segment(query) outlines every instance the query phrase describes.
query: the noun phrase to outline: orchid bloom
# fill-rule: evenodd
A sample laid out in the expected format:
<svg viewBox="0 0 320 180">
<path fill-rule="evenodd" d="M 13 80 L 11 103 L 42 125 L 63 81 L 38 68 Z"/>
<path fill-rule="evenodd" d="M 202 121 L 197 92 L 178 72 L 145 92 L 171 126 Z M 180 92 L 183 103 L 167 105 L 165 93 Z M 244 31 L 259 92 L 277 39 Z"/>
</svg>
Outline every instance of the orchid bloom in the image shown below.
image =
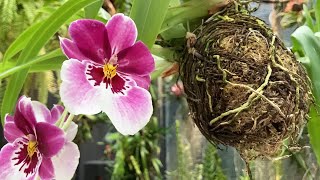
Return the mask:
<svg viewBox="0 0 320 180">
<path fill-rule="evenodd" d="M 147 90 L 150 84 L 150 74 L 154 69 L 154 59 L 146 46 L 140 41 L 136 42 L 137 34 L 137 30 L 135 24 L 132 19 L 122 14 L 116 14 L 110 19 L 106 25 L 101 22 L 94 20 L 78 20 L 72 23 L 69 28 L 69 32 L 72 40 L 61 38 L 60 42 L 63 52 L 69 59 L 62 64 L 61 75 L 62 83 L 60 89 L 60 94 L 62 101 L 69 112 L 73 114 L 84 114 L 91 115 L 96 114 L 102 111 L 106 113 L 117 130 L 124 135 L 133 135 L 141 129 L 148 123 L 153 111 L 151 95 Z"/>
<path fill-rule="evenodd" d="M 6 115 L 4 127 L 4 136 L 8 142 L 0 151 L 0 175 L 1 179 L 10 180 L 31 180 L 39 178 L 44 179 L 50 179 L 68 180 L 72 178 L 78 164 L 80 155 L 77 145 L 71 142 L 75 136 L 77 131 L 77 127 L 74 123 L 67 129 L 66 133 L 54 125 L 62 113 L 63 107 L 55 105 L 50 111 L 42 104 L 36 101 L 31 101 L 28 97 L 22 96 L 17 103 L 14 116 Z"/>
</svg>

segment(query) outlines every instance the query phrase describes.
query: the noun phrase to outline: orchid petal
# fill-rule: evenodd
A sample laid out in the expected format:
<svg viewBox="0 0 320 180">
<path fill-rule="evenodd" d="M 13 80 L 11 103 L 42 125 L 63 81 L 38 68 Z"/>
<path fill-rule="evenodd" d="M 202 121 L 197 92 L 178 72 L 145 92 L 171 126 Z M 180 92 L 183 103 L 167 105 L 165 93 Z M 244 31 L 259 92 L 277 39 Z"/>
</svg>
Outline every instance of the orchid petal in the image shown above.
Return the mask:
<svg viewBox="0 0 320 180">
<path fill-rule="evenodd" d="M 117 130 L 124 135 L 132 135 L 136 133 L 144 127 L 149 121 L 152 114 L 153 110 L 152 102 L 150 93 L 146 90 L 135 85 L 126 91 L 126 95 L 116 94 L 107 94 L 104 99 L 104 103 L 101 105 L 103 110 L 108 116 Z"/>
<path fill-rule="evenodd" d="M 65 138 L 64 133 L 61 129 L 55 126 L 48 123 L 40 122 L 36 124 L 36 129 L 37 135 L 38 147 L 39 151 L 43 154 L 43 156 L 48 158 L 53 156 L 57 154 L 61 149 L 63 146 L 65 142 Z"/>
<path fill-rule="evenodd" d="M 106 27 L 107 31 L 107 35 L 109 40 L 110 45 L 112 54 L 118 54 L 120 51 L 125 49 L 131 46 L 135 43 L 137 36 L 137 30 L 136 26 L 134 22 L 131 18 L 119 13 L 111 17 L 111 18 L 107 23 Z"/>
<path fill-rule="evenodd" d="M 150 75 L 141 76 L 130 74 L 129 76 L 136 82 L 137 86 L 141 87 L 147 90 L 148 90 L 151 82 L 151 78 Z"/>
<path fill-rule="evenodd" d="M 87 80 L 86 75 L 86 66 L 87 66 L 85 61 L 81 62 L 77 60 L 71 59 L 64 62 L 61 69 L 61 75 L 62 83 L 60 87 L 60 95 L 63 102 L 68 111 L 73 114 L 95 114 L 100 113 L 101 109 L 98 102 L 100 101 L 101 97 L 101 91 L 99 86 L 94 86 Z"/>
<path fill-rule="evenodd" d="M 14 117 L 8 114 L 6 114 L 5 119 L 5 123 L 10 122 L 14 122 Z"/>
<path fill-rule="evenodd" d="M 75 172 L 79 162 L 80 154 L 78 147 L 75 143 L 71 142 L 67 142 L 62 149 L 56 156 L 52 157 L 52 160 L 55 172 L 55 179 L 60 180 L 71 180 Z"/>
<path fill-rule="evenodd" d="M 85 60 L 89 60 L 89 58 L 84 55 L 79 49 L 77 45 L 72 41 L 68 39 L 64 38 L 60 38 L 60 45 L 63 52 L 69 59 L 74 58 L 72 59 Z"/>
<path fill-rule="evenodd" d="M 54 105 L 54 106 L 51 110 L 51 121 L 50 119 L 49 123 L 54 124 L 61 116 L 64 110 L 64 107 L 60 105 Z"/>
<path fill-rule="evenodd" d="M 54 171 L 53 164 L 51 160 L 51 158 L 43 158 L 39 169 L 39 175 L 41 179 L 42 180 L 52 180 L 54 177 Z"/>
<path fill-rule="evenodd" d="M 19 149 L 19 147 L 17 144 L 18 141 L 14 141 L 16 142 L 12 144 L 10 143 L 7 144 L 3 147 L 2 148 L 0 152 L 0 170 L 1 168 L 0 175 L 1 179 L 10 180 L 31 180 L 35 179 L 35 177 L 36 173 L 30 174 L 26 177 L 26 173 L 22 172 L 24 171 L 24 168 L 20 170 L 21 165 L 16 165 L 14 164 L 17 162 L 12 159 L 16 157 L 16 153 Z M 38 166 L 37 166 L 35 170 L 35 172 L 37 172 Z"/>
<path fill-rule="evenodd" d="M 109 42 L 105 36 L 105 25 L 101 22 L 94 20 L 84 19 L 86 20 L 79 20 L 75 21 L 70 25 L 69 30 L 70 35 L 77 46 L 82 53 L 83 54 L 87 57 L 96 62 L 100 64 L 103 64 L 105 59 L 110 57 L 110 51 L 109 44 L 106 43 Z"/>
<path fill-rule="evenodd" d="M 72 140 L 76 137 L 78 129 L 78 125 L 76 123 L 72 122 L 71 123 L 67 130 L 66 131 L 66 140 L 69 141 L 74 141 Z"/>
<path fill-rule="evenodd" d="M 16 106 L 16 110 L 14 116 L 14 122 L 17 127 L 18 128 L 26 135 L 30 134 L 34 134 L 34 127 L 36 123 L 35 115 L 32 107 L 32 103 L 30 99 L 25 96 L 22 96 L 18 101 L 17 105 Z"/>
<path fill-rule="evenodd" d="M 32 101 L 31 104 L 32 102 L 32 107 L 34 115 L 35 118 L 37 122 L 46 122 L 51 121 L 51 114 L 47 107 L 41 103 L 37 101 Z"/>
<path fill-rule="evenodd" d="M 23 137 L 25 136 L 23 132 L 12 122 L 7 122 L 6 124 L 5 122 L 4 129 L 4 136 L 7 141 L 11 143 L 12 143 L 18 138 Z"/>
<path fill-rule="evenodd" d="M 134 74 L 142 76 L 147 75 L 149 75 L 155 69 L 155 65 L 154 60 L 150 52 L 146 46 L 140 41 L 138 42 L 132 46 L 124 50 L 119 52 L 118 57 L 118 70 L 121 72 L 128 74 Z"/>
</svg>

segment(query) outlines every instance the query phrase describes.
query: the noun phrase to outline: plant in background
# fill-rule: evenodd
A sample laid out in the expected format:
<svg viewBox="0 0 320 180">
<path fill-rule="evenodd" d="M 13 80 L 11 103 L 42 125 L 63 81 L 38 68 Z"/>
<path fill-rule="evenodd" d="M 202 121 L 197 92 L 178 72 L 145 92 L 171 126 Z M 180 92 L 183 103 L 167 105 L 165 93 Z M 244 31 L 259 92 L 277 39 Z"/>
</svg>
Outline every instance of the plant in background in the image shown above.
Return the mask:
<svg viewBox="0 0 320 180">
<path fill-rule="evenodd" d="M 190 144 L 187 144 L 182 137 L 180 133 L 180 121 L 176 120 L 176 141 L 177 149 L 176 147 L 177 152 L 176 157 L 177 155 L 177 168 L 176 170 L 172 172 L 168 172 L 168 176 L 171 178 L 176 179 L 193 179 L 195 176 L 195 170 L 193 166 L 190 149 Z"/>
<path fill-rule="evenodd" d="M 286 28 L 291 27 L 297 25 L 301 25 L 306 21 L 305 16 L 310 16 L 310 14 L 309 13 L 305 11 L 307 7 L 308 2 L 304 0 L 291 0 L 288 2 L 279 2 L 275 7 L 278 12 L 279 12 L 278 16 L 281 18 L 280 22 L 281 26 Z"/>
<path fill-rule="evenodd" d="M 320 55 L 320 41 L 319 37 L 320 31 L 320 0 L 316 0 L 314 8 L 314 19 L 310 15 L 308 9 L 303 9 L 307 14 L 305 24 L 297 29 L 295 31 L 292 35 L 293 48 L 292 49 L 296 56 L 299 60 L 305 67 L 307 71 L 312 84 L 312 92 L 315 100 L 313 106 L 311 106 L 309 115 L 310 117 L 308 124 L 308 130 L 310 141 L 318 161 L 318 164 L 320 164 L 320 133 L 319 129 L 320 125 L 319 111 L 320 99 L 320 75 L 319 77 L 320 67 L 319 59 Z"/>
<path fill-rule="evenodd" d="M 223 172 L 221 166 L 221 160 L 218 154 L 217 155 L 217 151 L 216 147 L 209 143 L 208 143 L 206 148 L 203 160 L 203 178 L 204 180 L 219 179 L 219 180 L 226 179 L 226 177 Z"/>
<path fill-rule="evenodd" d="M 192 159 L 190 149 L 190 145 L 186 143 L 181 135 L 180 130 L 180 121 L 176 121 L 176 132 L 177 152 L 176 157 L 177 155 L 177 169 L 173 171 L 167 173 L 167 178 L 172 179 L 179 179 L 183 180 L 192 179 L 206 180 L 217 179 L 222 180 L 226 178 L 221 168 L 221 161 L 216 151 L 216 149 L 213 144 L 208 143 L 204 153 L 204 157 L 202 158 L 201 163 L 196 163 L 192 162 Z"/>
<path fill-rule="evenodd" d="M 29 0 L 4 0 L 0 2 L 0 22 L 1 26 L 0 33 L 0 39 L 2 43 L 1 42 L 0 49 L 0 54 L 4 52 L 17 35 L 19 35 L 23 30 L 29 26 L 36 20 L 36 15 L 39 13 L 35 10 L 42 8 L 44 4 L 44 0 L 37 0 L 33 1 Z"/>
<path fill-rule="evenodd" d="M 118 12 L 121 12 L 127 15 L 129 15 L 132 5 L 132 1 L 130 0 L 113 0 L 114 3 L 113 3 Z"/>
<path fill-rule="evenodd" d="M 147 126 L 138 133 L 133 136 L 124 136 L 117 132 L 115 133 L 111 133 L 106 135 L 106 139 L 107 143 L 111 145 L 113 154 L 115 152 L 114 166 L 113 170 L 112 179 L 125 179 L 136 178 L 148 180 L 149 179 L 160 179 L 161 177 L 160 169 L 162 166 L 162 164 L 158 157 L 160 152 L 159 140 L 163 135 L 163 131 L 159 127 L 157 118 L 153 117 L 150 121 Z"/>
</svg>

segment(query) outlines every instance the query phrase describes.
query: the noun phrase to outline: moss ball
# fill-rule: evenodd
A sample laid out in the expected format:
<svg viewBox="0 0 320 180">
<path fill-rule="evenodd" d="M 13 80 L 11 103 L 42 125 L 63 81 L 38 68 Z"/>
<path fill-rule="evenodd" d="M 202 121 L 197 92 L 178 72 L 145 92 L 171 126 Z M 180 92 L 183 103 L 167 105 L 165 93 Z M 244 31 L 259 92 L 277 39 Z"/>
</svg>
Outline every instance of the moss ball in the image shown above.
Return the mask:
<svg viewBox="0 0 320 180">
<path fill-rule="evenodd" d="M 252 159 L 261 156 L 272 156 L 277 153 L 284 139 L 289 138 L 294 141 L 305 123 L 311 100 L 310 89 L 310 83 L 305 70 L 295 57 L 272 32 L 263 21 L 255 17 L 232 10 L 225 10 L 224 12 L 211 17 L 191 34 L 187 36 L 186 48 L 180 63 L 180 72 L 188 102 L 191 116 L 203 135 L 212 143 L 228 145 L 235 147 L 245 159 Z"/>
</svg>

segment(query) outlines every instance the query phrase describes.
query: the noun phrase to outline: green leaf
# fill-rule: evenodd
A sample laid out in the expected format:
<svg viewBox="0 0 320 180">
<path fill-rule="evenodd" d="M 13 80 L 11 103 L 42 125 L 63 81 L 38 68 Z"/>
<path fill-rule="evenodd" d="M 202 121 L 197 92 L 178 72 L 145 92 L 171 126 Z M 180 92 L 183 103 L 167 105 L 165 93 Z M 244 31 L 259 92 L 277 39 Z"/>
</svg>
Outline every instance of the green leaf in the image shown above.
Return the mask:
<svg viewBox="0 0 320 180">
<path fill-rule="evenodd" d="M 166 16 L 161 28 L 160 32 L 163 32 L 181 23 L 188 22 L 186 21 L 190 20 L 206 16 L 208 15 L 208 11 L 212 8 L 219 3 L 221 3 L 225 1 L 223 0 L 193 0 L 188 2 L 187 2 L 175 7 L 171 7 L 169 8 Z"/>
<path fill-rule="evenodd" d="M 168 40 L 176 38 L 182 38 L 186 36 L 187 30 L 185 28 L 182 24 L 179 24 L 161 33 L 161 37 L 165 40 Z"/>
<path fill-rule="evenodd" d="M 155 70 L 151 75 L 151 79 L 153 80 L 157 78 L 167 69 L 171 66 L 172 66 L 174 58 L 175 54 L 176 53 L 172 50 L 168 48 L 164 48 L 158 45 L 154 45 L 151 50 L 152 53 L 155 60 Z M 171 60 L 172 62 L 170 62 Z"/>
<path fill-rule="evenodd" d="M 46 60 L 48 61 L 41 62 L 30 67 L 29 72 L 41 72 L 51 70 L 60 70 L 62 65 L 62 64 L 66 59 L 65 57 L 59 56 L 61 57 L 57 57 L 50 59 Z"/>
<path fill-rule="evenodd" d="M 158 34 L 166 14 L 170 1 L 171 0 L 134 0 L 130 15 L 131 18 L 135 21 L 138 31 L 138 38 L 136 39 L 143 41 L 149 48 L 150 49 L 154 43 L 155 40 Z"/>
<path fill-rule="evenodd" d="M 100 8 L 102 7 L 103 1 L 104 0 L 100 0 L 96 2 L 86 7 L 85 6 L 84 12 L 85 10 L 85 17 L 91 19 L 95 19 L 98 13 Z"/>
<path fill-rule="evenodd" d="M 160 169 L 161 166 L 162 168 L 162 164 L 160 160 L 156 158 L 152 158 L 152 160 L 151 161 L 154 168 L 157 174 L 161 174 Z"/>
<path fill-rule="evenodd" d="M 27 62 L 20 65 L 16 65 L 15 63 L 6 64 L 5 69 L 5 70 L 0 73 L 0 79 L 2 79 L 6 77 L 31 66 L 33 70 L 37 69 L 38 71 L 48 70 L 48 68 L 48 67 L 41 69 L 38 68 L 42 66 L 54 65 L 58 64 L 57 65 L 61 66 L 62 63 L 60 62 L 67 59 L 60 49 L 58 49 L 41 56 L 39 56 Z M 51 70 L 56 69 L 54 68 L 49 68 Z M 57 61 L 57 60 L 61 60 L 61 61 Z"/>
<path fill-rule="evenodd" d="M 313 20 L 310 14 L 310 11 L 309 11 L 307 6 L 304 4 L 303 7 L 303 12 L 304 16 L 306 19 L 305 24 L 311 28 L 313 31 L 314 29 L 315 28 L 313 24 Z"/>
<path fill-rule="evenodd" d="M 105 141 L 110 142 L 112 142 L 117 140 L 122 136 L 117 132 L 115 133 L 108 133 L 105 137 Z"/>
<path fill-rule="evenodd" d="M 319 165 L 320 163 L 320 119 L 318 110 L 313 106 L 312 106 L 309 113 L 310 119 L 308 123 L 308 130 L 311 146 L 312 144 L 312 148 L 317 158 L 317 161 Z"/>
<path fill-rule="evenodd" d="M 38 54 L 40 50 L 45 44 L 57 31 L 65 22 L 80 10 L 85 7 L 91 4 L 98 2 L 100 0 L 69 0 L 59 8 L 47 19 L 42 23 L 40 27 L 36 30 L 28 43 L 21 53 L 17 61 L 17 65 L 23 64 L 33 58 Z M 4 97 L 2 103 L 1 109 L 2 125 L 4 122 L 4 117 L 6 113 L 11 113 L 15 104 L 19 94 L 22 88 L 29 70 L 30 69 L 26 68 L 17 73 L 12 75 L 7 86 Z"/>
<path fill-rule="evenodd" d="M 302 61 L 306 67 L 307 71 L 312 83 L 312 92 L 315 98 L 315 102 L 316 106 L 320 104 L 320 78 L 319 74 L 320 70 L 320 42 L 308 26 L 301 26 L 292 34 L 293 50 L 298 51 L 302 51 L 307 58 Z M 308 123 L 308 127 L 310 142 L 316 155 L 319 166 L 320 164 L 320 117 L 318 113 L 319 112 L 318 108 L 312 107 L 309 114 L 310 118 Z"/>
<path fill-rule="evenodd" d="M 316 32 L 320 31 L 320 0 L 317 0 L 316 2 L 316 6 L 314 7 L 315 13 L 315 20 L 316 18 L 315 26 L 316 26 L 315 30 Z"/>
<path fill-rule="evenodd" d="M 181 5 L 180 0 L 170 0 L 169 7 L 176 6 L 180 5 L 180 3 Z"/>
<path fill-rule="evenodd" d="M 312 82 L 313 86 L 313 93 L 315 97 L 318 104 L 320 104 L 320 78 L 319 74 L 320 70 L 320 42 L 309 27 L 307 26 L 301 26 L 292 34 L 293 50 L 296 51 L 300 51 L 304 52 L 304 54 L 309 60 L 304 62 L 304 66 L 305 66 L 308 72 L 308 74 Z"/>
</svg>

